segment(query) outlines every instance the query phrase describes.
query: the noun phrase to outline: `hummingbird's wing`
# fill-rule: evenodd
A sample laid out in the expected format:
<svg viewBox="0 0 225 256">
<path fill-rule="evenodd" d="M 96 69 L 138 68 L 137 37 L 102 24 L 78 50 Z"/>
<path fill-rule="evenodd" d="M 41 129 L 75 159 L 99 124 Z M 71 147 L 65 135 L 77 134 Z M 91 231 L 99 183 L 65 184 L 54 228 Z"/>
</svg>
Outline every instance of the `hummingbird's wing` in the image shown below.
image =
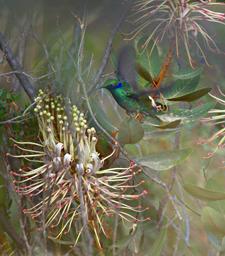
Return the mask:
<svg viewBox="0 0 225 256">
<path fill-rule="evenodd" d="M 136 64 L 136 56 L 135 49 L 130 45 L 125 45 L 120 51 L 118 59 L 118 63 L 117 74 L 119 78 L 129 84 L 134 91 L 138 90 L 138 86 L 136 80 L 136 72 L 135 68 Z"/>
<path fill-rule="evenodd" d="M 149 85 L 154 85 L 155 83 L 154 79 L 153 78 L 150 73 L 150 72 L 147 71 L 140 63 L 136 63 L 136 69 L 138 74 L 148 82 L 151 84 Z"/>
</svg>

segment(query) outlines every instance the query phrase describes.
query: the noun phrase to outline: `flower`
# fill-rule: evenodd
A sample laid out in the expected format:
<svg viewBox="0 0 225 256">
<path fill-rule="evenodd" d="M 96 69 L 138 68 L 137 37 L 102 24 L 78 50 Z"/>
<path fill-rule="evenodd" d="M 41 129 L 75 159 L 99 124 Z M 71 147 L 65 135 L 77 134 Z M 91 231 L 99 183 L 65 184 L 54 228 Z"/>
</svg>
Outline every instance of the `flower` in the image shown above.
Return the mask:
<svg viewBox="0 0 225 256">
<path fill-rule="evenodd" d="M 60 96 L 55 97 L 40 91 L 36 101 L 36 106 L 34 110 L 37 116 L 40 134 L 39 142 L 19 142 L 14 140 L 16 148 L 22 153 L 16 155 L 8 154 L 12 157 L 21 158 L 28 164 L 16 171 L 12 171 L 15 188 L 18 193 L 30 199 L 32 203 L 31 207 L 25 208 L 23 212 L 30 215 L 39 225 L 43 224 L 43 215 L 45 227 L 57 232 L 56 239 L 60 239 L 65 234 L 71 231 L 72 226 L 75 227 L 77 235 L 75 243 L 77 243 L 84 228 L 81 224 L 83 216 L 87 217 L 88 226 L 93 233 L 98 247 L 101 248 L 101 244 L 98 233 L 102 232 L 107 236 L 104 225 L 104 218 L 117 214 L 123 220 L 135 222 L 141 221 L 135 215 L 146 210 L 139 206 L 130 206 L 129 202 L 139 199 L 147 194 L 145 190 L 139 193 L 132 194 L 143 182 L 135 184 L 133 180 L 134 176 L 141 172 L 132 161 L 128 167 L 116 167 L 104 169 L 104 162 L 109 158 L 113 156 L 114 152 L 104 158 L 100 158 L 100 154 L 96 151 L 97 135 L 94 128 L 88 128 L 87 121 L 83 113 L 78 110 L 76 106 L 71 106 L 71 104 L 66 108 L 63 98 Z"/>
<path fill-rule="evenodd" d="M 131 34 L 132 35 L 130 39 L 134 38 L 138 35 L 143 32 L 146 34 L 149 29 L 153 29 L 152 30 L 145 41 L 143 47 L 145 48 L 153 39 L 154 43 L 153 46 L 169 36 L 171 40 L 171 44 L 170 47 L 175 48 L 178 57 L 181 48 L 184 47 L 187 54 L 190 65 L 193 65 L 191 50 L 193 45 L 195 45 L 206 63 L 208 63 L 202 46 L 205 42 L 208 49 L 219 51 L 219 50 L 213 38 L 209 33 L 205 25 L 207 23 L 215 23 L 225 25 L 225 13 L 211 10 L 211 8 L 218 6 L 225 6 L 225 3 L 218 3 L 211 1 L 205 1 L 201 0 L 197 1 L 185 0 L 137 0 L 135 7 L 135 15 L 136 17 L 134 23 L 136 27 Z"/>
<path fill-rule="evenodd" d="M 208 153 L 208 158 L 213 156 L 217 151 L 219 149 L 221 149 L 225 147 L 225 109 L 220 109 L 216 108 L 218 109 L 213 109 L 208 112 L 211 116 L 206 118 L 203 118 L 202 121 L 204 122 L 208 122 L 215 126 L 216 125 L 221 125 L 222 127 L 208 139 L 206 140 L 200 141 L 200 143 L 210 143 L 214 141 L 218 140 L 217 145 L 217 146 L 213 152 Z M 216 100 L 216 102 L 217 102 L 223 106 L 225 106 L 225 100 L 216 96 L 212 94 L 209 94 L 212 98 Z M 225 97 L 225 94 L 218 88 L 221 95 L 221 96 Z"/>
</svg>

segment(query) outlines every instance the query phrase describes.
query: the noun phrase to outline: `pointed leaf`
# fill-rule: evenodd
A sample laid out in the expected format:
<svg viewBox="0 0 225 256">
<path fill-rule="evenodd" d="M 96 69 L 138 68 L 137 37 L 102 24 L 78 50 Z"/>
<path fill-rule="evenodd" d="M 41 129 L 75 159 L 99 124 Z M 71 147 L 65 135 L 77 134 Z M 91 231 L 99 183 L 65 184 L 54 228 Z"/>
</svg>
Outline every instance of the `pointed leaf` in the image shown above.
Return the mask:
<svg viewBox="0 0 225 256">
<path fill-rule="evenodd" d="M 140 165 L 148 167 L 157 171 L 162 171 L 170 169 L 184 161 L 191 153 L 192 152 L 191 149 L 185 149 L 181 150 L 176 150 L 158 153 L 143 157 L 144 158 L 136 159 L 137 161 Z"/>
<path fill-rule="evenodd" d="M 187 70 L 184 70 L 179 73 L 175 74 L 175 73 L 172 75 L 175 80 L 187 80 L 192 79 L 199 76 L 202 72 L 203 71 L 202 68 L 199 68 L 195 69 L 190 69 L 186 71 Z"/>
<path fill-rule="evenodd" d="M 186 183 L 186 184 L 183 185 L 184 189 L 190 194 L 195 197 L 199 199 L 208 201 L 221 200 L 225 200 L 225 192 L 223 192 L 212 190 L 207 189 L 196 186 L 195 185 Z"/>
<path fill-rule="evenodd" d="M 173 98 L 187 94 L 194 91 L 198 85 L 200 79 L 200 75 L 202 71 L 201 67 L 200 69 L 194 70 L 194 71 L 192 70 L 188 73 L 184 74 L 177 80 L 175 81 L 170 90 L 166 90 L 163 94 L 164 97 L 167 98 Z M 178 75 L 177 79 L 179 77 Z"/>
<path fill-rule="evenodd" d="M 144 134 L 144 130 L 140 123 L 136 120 L 132 118 L 127 119 L 120 124 L 117 140 L 122 144 L 134 144 L 141 140 L 143 138 Z"/>
<path fill-rule="evenodd" d="M 158 126 L 154 126 L 160 129 L 172 129 L 176 128 L 180 125 L 181 121 L 182 120 L 174 120 L 176 121 L 168 122 L 162 122 L 162 124 Z"/>
<path fill-rule="evenodd" d="M 151 83 L 152 83 L 154 82 L 152 77 L 151 75 L 141 64 L 137 63 L 136 65 L 136 69 L 139 75 L 147 81 Z"/>
<path fill-rule="evenodd" d="M 167 99 L 167 100 L 172 101 L 178 101 L 191 102 L 196 100 L 204 96 L 210 92 L 211 90 L 211 88 L 204 88 L 199 90 L 198 90 L 194 92 L 181 96 L 176 97 Z"/>
<path fill-rule="evenodd" d="M 136 52 L 139 53 L 137 57 L 138 57 L 138 61 L 148 70 L 152 77 L 157 77 L 160 71 L 161 66 L 162 62 L 161 58 L 160 58 L 158 49 L 154 41 L 150 41 L 148 45 L 150 46 L 144 50 L 143 51 L 143 47 L 142 47 L 146 39 L 147 38 L 141 38 L 138 40 L 136 40 L 135 45 Z"/>
<path fill-rule="evenodd" d="M 225 236 L 225 216 L 221 214 L 212 208 L 210 207 L 204 207 L 202 211 L 201 220 L 203 224 L 207 231 L 212 233 L 216 235 L 221 237 Z"/>
</svg>

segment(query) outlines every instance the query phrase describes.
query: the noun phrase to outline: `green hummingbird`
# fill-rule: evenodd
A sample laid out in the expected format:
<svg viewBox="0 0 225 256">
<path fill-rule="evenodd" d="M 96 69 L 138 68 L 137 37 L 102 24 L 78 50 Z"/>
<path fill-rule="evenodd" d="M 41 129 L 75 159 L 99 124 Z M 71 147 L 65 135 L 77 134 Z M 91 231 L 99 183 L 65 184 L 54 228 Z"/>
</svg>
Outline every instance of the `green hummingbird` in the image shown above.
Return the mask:
<svg viewBox="0 0 225 256">
<path fill-rule="evenodd" d="M 125 109 L 128 114 L 132 114 L 134 113 L 149 116 L 156 118 L 156 114 L 158 114 L 159 110 L 165 110 L 166 106 L 156 101 L 148 94 L 139 91 L 138 86 L 136 82 L 136 74 L 135 65 L 136 67 L 135 58 L 135 49 L 131 46 L 124 46 L 120 52 L 118 60 L 118 66 L 116 74 L 118 78 L 112 79 L 107 80 L 105 84 L 100 88 L 105 88 L 110 92 L 117 103 L 124 109 Z M 152 89 L 155 95 L 161 93 L 156 89 Z"/>
<path fill-rule="evenodd" d="M 123 81 L 116 79 L 109 79 L 111 80 L 107 80 L 107 85 L 106 85 L 102 87 L 108 90 L 109 90 L 113 97 L 120 106 L 129 114 L 135 113 L 138 114 L 138 113 L 156 118 L 156 113 L 157 115 L 159 109 L 163 109 L 165 106 L 162 104 L 153 100 L 150 96 L 144 95 L 138 95 L 140 94 L 134 92 L 133 89 L 129 83 L 125 81 Z"/>
</svg>

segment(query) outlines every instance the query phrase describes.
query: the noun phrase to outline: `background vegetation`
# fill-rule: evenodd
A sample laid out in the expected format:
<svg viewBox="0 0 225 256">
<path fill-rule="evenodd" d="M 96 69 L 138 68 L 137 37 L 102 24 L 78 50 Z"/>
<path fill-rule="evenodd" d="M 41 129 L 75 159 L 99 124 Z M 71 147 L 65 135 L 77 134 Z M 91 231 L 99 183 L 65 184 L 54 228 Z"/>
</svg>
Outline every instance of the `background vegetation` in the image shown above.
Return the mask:
<svg viewBox="0 0 225 256">
<path fill-rule="evenodd" d="M 72 228 L 68 237 L 64 239 L 52 239 L 47 229 L 41 230 L 30 217 L 22 212 L 30 202 L 26 196 L 21 196 L 14 189 L 11 171 L 17 171 L 21 166 L 29 164 L 24 160 L 7 157 L 7 153 L 14 154 L 16 151 L 10 138 L 20 141 L 36 141 L 40 133 L 37 119 L 33 112 L 34 104 L 31 100 L 34 95 L 26 92 L 26 86 L 32 85 L 37 96 L 38 89 L 47 90 L 55 95 L 61 94 L 67 103 L 69 98 L 85 115 L 89 126 L 95 127 L 100 142 L 97 151 L 103 156 L 110 154 L 115 147 L 119 154 L 107 165 L 111 167 L 126 167 L 132 159 L 142 169 L 142 173 L 135 178 L 134 182 L 146 181 L 136 192 L 147 191 L 147 195 L 139 200 L 143 208 L 150 207 L 146 212 L 137 214 L 139 219 L 151 218 L 151 220 L 135 223 L 122 221 L 118 214 L 106 220 L 108 237 L 99 232 L 102 249 L 98 249 L 94 241 L 91 253 L 95 255 L 216 255 L 221 256 L 225 254 L 225 205 L 224 132 L 224 96 L 220 93 L 225 91 L 224 60 L 224 46 L 225 34 L 224 25 L 212 22 L 206 27 L 221 50 L 220 52 L 211 51 L 204 42 L 199 41 L 204 49 L 206 59 L 190 45 L 193 60 L 191 64 L 186 49 L 181 50 L 179 55 L 174 54 L 167 74 L 161 86 L 173 85 L 164 97 L 170 98 L 186 95 L 207 87 L 212 88 L 210 94 L 192 102 L 168 102 L 169 110 L 165 115 L 162 123 L 147 117 L 142 124 L 127 115 L 126 111 L 120 107 L 107 91 L 99 88 L 110 77 L 115 77 L 119 49 L 128 43 L 136 47 L 136 59 L 146 69 L 150 71 L 153 77 L 157 76 L 167 56 L 169 35 L 155 47 L 151 48 L 153 41 L 141 52 L 140 42 L 151 34 L 152 28 L 132 38 L 132 34 L 135 29 L 137 16 L 135 4 L 130 1 L 78 1 L 73 0 L 63 1 L 1 1 L 0 20 L 1 44 L 5 40 L 23 69 L 12 69 L 2 46 L 0 53 L 0 138 L 1 142 L 0 195 L 0 250 L 2 255 L 90 255 L 88 243 L 92 241 L 85 236 L 74 246 L 77 235 L 76 230 Z M 137 75 L 138 84 L 145 89 L 146 80 Z M 225 7 L 221 5 L 212 8 L 224 14 Z M 180 119 L 178 127 L 171 127 L 170 123 Z M 220 115 L 219 120 L 215 119 L 215 115 Z M 221 112 L 213 112 L 214 108 Z M 94 237 L 93 232 L 89 234 Z"/>
</svg>

